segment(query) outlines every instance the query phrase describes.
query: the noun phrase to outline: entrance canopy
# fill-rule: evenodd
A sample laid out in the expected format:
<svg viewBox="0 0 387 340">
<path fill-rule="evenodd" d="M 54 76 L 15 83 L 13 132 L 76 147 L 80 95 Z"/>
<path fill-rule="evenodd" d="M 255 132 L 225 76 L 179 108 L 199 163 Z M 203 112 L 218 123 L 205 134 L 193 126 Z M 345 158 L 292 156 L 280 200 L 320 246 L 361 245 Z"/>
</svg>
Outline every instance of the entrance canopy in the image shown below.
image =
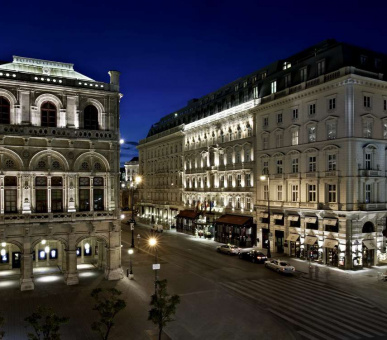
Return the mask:
<svg viewBox="0 0 387 340">
<path fill-rule="evenodd" d="M 323 224 L 326 225 L 336 226 L 338 221 L 337 219 L 333 218 L 324 218 L 323 220 Z"/>
<path fill-rule="evenodd" d="M 307 245 L 314 245 L 317 241 L 317 237 L 315 236 L 306 236 L 304 244 L 305 243 Z"/>
<path fill-rule="evenodd" d="M 375 246 L 374 240 L 363 240 L 363 243 L 366 247 L 367 248 L 370 250 L 377 249 L 376 244 Z"/>
<path fill-rule="evenodd" d="M 175 216 L 175 218 L 182 217 L 182 218 L 195 219 L 200 215 L 200 212 L 197 212 L 193 210 L 181 210 L 178 215 Z"/>
<path fill-rule="evenodd" d="M 294 242 L 298 240 L 299 239 L 299 235 L 297 234 L 289 234 L 287 238 L 285 239 L 288 241 Z"/>
<path fill-rule="evenodd" d="M 324 242 L 323 247 L 328 248 L 333 248 L 339 244 L 338 240 L 332 239 L 325 239 Z"/>
<path fill-rule="evenodd" d="M 275 214 L 274 213 L 273 218 L 277 220 L 282 220 L 283 218 L 283 214 Z"/>
<path fill-rule="evenodd" d="M 288 215 L 288 220 L 291 221 L 298 221 L 299 219 L 299 215 Z"/>
<path fill-rule="evenodd" d="M 216 223 L 223 224 L 229 224 L 243 226 L 243 225 L 252 224 L 252 217 L 248 216 L 236 215 L 225 214 L 227 215 L 223 215 L 216 220 Z"/>
<path fill-rule="evenodd" d="M 317 217 L 313 217 L 307 216 L 305 218 L 305 222 L 308 223 L 315 224 L 317 220 Z"/>
</svg>

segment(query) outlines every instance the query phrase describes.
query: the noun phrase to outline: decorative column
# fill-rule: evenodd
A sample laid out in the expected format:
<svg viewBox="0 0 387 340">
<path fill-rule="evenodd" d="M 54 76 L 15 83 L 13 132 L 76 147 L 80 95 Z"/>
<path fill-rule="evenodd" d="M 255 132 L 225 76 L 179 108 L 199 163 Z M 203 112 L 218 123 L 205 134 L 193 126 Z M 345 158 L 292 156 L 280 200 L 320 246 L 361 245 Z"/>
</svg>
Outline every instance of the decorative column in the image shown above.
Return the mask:
<svg viewBox="0 0 387 340">
<path fill-rule="evenodd" d="M 31 247 L 30 239 L 29 234 L 29 228 L 25 228 L 25 235 L 23 243 L 23 251 L 21 257 L 21 266 L 20 289 L 21 291 L 32 290 L 34 289 L 34 283 L 32 278 L 33 276 L 33 265 Z"/>
<path fill-rule="evenodd" d="M 107 265 L 105 269 L 105 278 L 109 280 L 118 280 L 122 278 L 123 274 L 120 261 L 121 246 L 120 245 L 120 221 L 116 221 L 109 223 L 111 224 L 109 234 L 109 243 L 107 247 L 107 253 L 106 255 Z"/>
<path fill-rule="evenodd" d="M 68 196 L 67 194 L 68 200 L 67 204 L 68 206 L 68 212 L 76 212 L 75 203 L 75 190 L 76 192 L 75 185 L 76 177 L 71 175 L 67 177 L 68 184 L 67 182 L 68 192 Z"/>
<path fill-rule="evenodd" d="M 67 249 L 65 250 L 66 262 L 66 272 L 64 276 L 65 282 L 68 285 L 75 285 L 79 283 L 79 281 L 77 269 L 77 262 L 76 249 Z"/>
<path fill-rule="evenodd" d="M 22 208 L 22 213 L 25 214 L 31 214 L 31 198 L 30 181 L 30 177 L 28 176 L 23 176 L 22 179 L 22 201 L 23 199 Z"/>
</svg>

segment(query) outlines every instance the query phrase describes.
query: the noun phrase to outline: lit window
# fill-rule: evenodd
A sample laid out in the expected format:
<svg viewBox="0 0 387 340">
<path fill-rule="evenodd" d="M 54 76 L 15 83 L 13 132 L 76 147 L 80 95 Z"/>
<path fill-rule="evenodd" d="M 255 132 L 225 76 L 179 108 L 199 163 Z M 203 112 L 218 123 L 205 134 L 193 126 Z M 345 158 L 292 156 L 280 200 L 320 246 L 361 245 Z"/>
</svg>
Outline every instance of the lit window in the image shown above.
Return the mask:
<svg viewBox="0 0 387 340">
<path fill-rule="evenodd" d="M 336 154 L 329 154 L 328 157 L 328 171 L 336 171 L 336 165 L 337 167 L 336 160 Z"/>
<path fill-rule="evenodd" d="M 363 121 L 363 137 L 366 138 L 372 138 L 373 126 L 373 122 L 370 120 L 367 120 Z"/>
<path fill-rule="evenodd" d="M 316 126 L 309 126 L 308 129 L 308 141 L 309 143 L 317 141 L 316 140 Z"/>
<path fill-rule="evenodd" d="M 276 81 L 272 81 L 271 84 L 271 91 L 272 95 L 274 92 L 275 94 L 277 90 Z"/>
<path fill-rule="evenodd" d="M 298 130 L 293 130 L 292 133 L 292 145 L 298 145 Z"/>
</svg>

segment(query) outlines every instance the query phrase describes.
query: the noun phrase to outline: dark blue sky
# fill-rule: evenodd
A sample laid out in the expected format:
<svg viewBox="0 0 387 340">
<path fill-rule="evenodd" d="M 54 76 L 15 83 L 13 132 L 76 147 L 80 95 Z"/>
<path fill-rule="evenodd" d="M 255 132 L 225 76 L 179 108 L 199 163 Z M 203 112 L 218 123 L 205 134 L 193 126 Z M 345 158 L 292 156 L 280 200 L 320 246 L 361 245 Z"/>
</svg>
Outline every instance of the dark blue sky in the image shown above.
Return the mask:
<svg viewBox="0 0 387 340">
<path fill-rule="evenodd" d="M 236 79 L 279 59 L 284 58 L 324 39 L 332 38 L 387 53 L 385 16 L 387 5 L 385 1 L 306 1 L 213 1 L 81 1 L 14 1 L 2 2 L 0 25 L 1 39 L 0 60 L 10 61 L 14 55 L 74 63 L 76 70 L 96 80 L 109 82 L 107 72 L 112 69 L 121 71 L 121 91 L 124 95 L 121 104 L 121 137 L 128 141 L 138 141 L 146 137 L 149 127 L 163 116 L 185 106 L 189 99 L 202 96 Z M 136 155 L 135 149 L 127 144 L 120 160 L 125 161 Z"/>
</svg>

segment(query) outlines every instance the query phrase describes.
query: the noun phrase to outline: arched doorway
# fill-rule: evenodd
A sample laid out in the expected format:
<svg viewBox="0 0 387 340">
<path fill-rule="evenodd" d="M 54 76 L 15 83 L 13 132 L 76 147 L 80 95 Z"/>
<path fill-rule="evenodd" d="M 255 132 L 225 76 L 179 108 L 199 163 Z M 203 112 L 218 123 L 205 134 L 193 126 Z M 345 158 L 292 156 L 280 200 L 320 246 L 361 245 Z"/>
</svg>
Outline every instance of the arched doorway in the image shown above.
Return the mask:
<svg viewBox="0 0 387 340">
<path fill-rule="evenodd" d="M 66 269 L 66 260 L 65 251 L 66 245 L 61 241 L 56 239 L 48 238 L 42 238 L 33 243 L 31 248 L 33 273 L 35 275 L 40 275 L 56 273 L 63 273 Z"/>
<path fill-rule="evenodd" d="M 376 244 L 373 239 L 374 238 L 370 235 L 365 235 L 363 236 L 362 245 L 362 261 L 363 267 L 370 267 L 374 265 L 375 257 Z M 364 234 L 371 234 L 375 232 L 375 227 L 373 223 L 369 221 L 363 225 L 362 232 Z"/>
<path fill-rule="evenodd" d="M 76 247 L 77 265 L 77 269 L 80 270 L 89 268 L 100 269 L 105 269 L 107 265 L 107 242 L 103 238 L 95 237 L 89 237 L 78 240 Z"/>
<path fill-rule="evenodd" d="M 22 252 L 20 247 L 14 243 L 6 242 L 1 242 L 0 247 L 0 271 L 12 271 L 13 274 L 20 274 Z"/>
</svg>

